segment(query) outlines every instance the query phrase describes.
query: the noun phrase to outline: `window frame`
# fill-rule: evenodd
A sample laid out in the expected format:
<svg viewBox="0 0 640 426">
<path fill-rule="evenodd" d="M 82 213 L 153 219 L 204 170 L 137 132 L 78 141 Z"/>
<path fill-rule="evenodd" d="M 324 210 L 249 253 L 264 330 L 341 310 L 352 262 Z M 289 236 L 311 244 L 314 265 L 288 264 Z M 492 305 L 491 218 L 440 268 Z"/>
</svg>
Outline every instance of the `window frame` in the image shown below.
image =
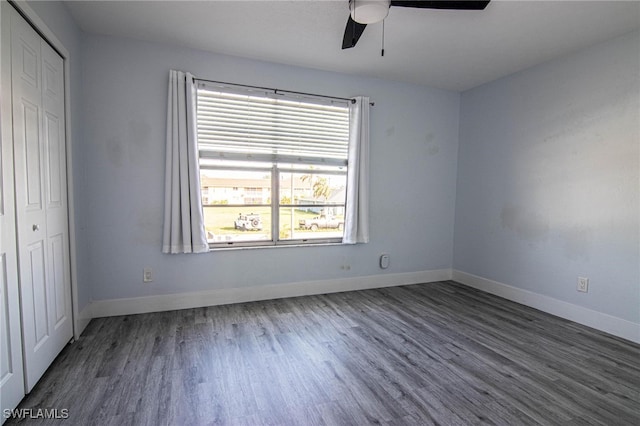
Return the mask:
<svg viewBox="0 0 640 426">
<path fill-rule="evenodd" d="M 341 237 L 296 238 L 280 239 L 280 213 L 283 208 L 299 208 L 312 207 L 316 208 L 341 207 L 345 213 L 347 208 L 346 191 L 343 203 L 331 203 L 327 202 L 320 204 L 281 204 L 280 176 L 287 173 L 313 175 L 342 175 L 347 176 L 348 164 L 348 159 L 300 157 L 288 155 L 274 155 L 270 158 L 264 155 L 252 160 L 251 155 L 227 153 L 222 155 L 198 147 L 199 161 L 203 159 L 219 160 L 221 165 L 199 165 L 200 169 L 204 170 L 269 172 L 271 176 L 270 183 L 270 204 L 202 204 L 203 209 L 227 208 L 231 207 L 244 208 L 253 206 L 264 208 L 270 208 L 270 240 L 261 239 L 242 241 L 209 241 L 209 249 L 271 247 L 286 246 L 309 246 L 333 244 L 342 244 L 344 239 L 344 225 Z M 306 96 L 292 96 L 284 99 L 310 103 L 326 104 L 326 99 L 322 102 L 315 102 L 318 98 Z M 258 96 L 266 90 L 262 88 L 247 88 L 243 86 L 236 93 L 243 93 L 250 96 Z M 293 164 L 307 166 L 327 166 L 316 170 L 301 168 L 295 168 Z M 332 100 L 332 104 L 343 104 L 347 107 L 344 115 L 349 119 L 348 100 L 338 102 Z M 256 167 L 232 165 L 236 161 L 255 164 Z M 233 91 L 235 85 L 225 85 L 225 92 Z M 203 84 L 198 85 L 196 97 Z M 205 189 L 201 183 L 200 194 Z M 217 86 L 206 90 L 217 90 Z M 232 163 L 225 166 L 224 161 Z M 279 90 L 277 95 L 283 95 Z M 346 142 L 347 148 L 349 142 L 347 138 Z M 196 79 L 198 83 L 202 82 Z"/>
</svg>

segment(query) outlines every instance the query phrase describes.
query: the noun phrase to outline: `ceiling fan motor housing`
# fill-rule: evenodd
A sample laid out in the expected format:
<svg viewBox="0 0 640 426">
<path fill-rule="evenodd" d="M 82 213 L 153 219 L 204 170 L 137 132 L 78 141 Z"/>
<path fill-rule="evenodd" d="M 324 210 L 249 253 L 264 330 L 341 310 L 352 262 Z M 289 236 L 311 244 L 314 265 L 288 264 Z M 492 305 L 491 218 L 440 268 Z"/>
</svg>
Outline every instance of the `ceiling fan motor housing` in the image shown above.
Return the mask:
<svg viewBox="0 0 640 426">
<path fill-rule="evenodd" d="M 388 14 L 391 1 L 389 0 L 350 0 L 349 3 L 351 18 L 355 21 L 362 24 L 371 24 L 379 22 L 385 19 Z"/>
</svg>

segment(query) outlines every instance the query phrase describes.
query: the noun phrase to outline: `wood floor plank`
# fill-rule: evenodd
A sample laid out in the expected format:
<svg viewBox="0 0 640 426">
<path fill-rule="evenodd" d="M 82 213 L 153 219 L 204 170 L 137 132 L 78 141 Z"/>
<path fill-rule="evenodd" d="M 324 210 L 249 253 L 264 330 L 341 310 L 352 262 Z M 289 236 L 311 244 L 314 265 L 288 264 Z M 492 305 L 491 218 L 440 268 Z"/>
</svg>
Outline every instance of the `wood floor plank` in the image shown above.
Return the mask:
<svg viewBox="0 0 640 426">
<path fill-rule="evenodd" d="M 172 311 L 92 320 L 79 340 L 65 348 L 19 408 L 68 409 L 69 419 L 63 424 L 128 425 L 356 425 L 640 425 L 640 345 L 639 345 L 449 281 L 436 283 Z M 60 419 L 9 419 L 6 424 L 60 424 Z"/>
</svg>

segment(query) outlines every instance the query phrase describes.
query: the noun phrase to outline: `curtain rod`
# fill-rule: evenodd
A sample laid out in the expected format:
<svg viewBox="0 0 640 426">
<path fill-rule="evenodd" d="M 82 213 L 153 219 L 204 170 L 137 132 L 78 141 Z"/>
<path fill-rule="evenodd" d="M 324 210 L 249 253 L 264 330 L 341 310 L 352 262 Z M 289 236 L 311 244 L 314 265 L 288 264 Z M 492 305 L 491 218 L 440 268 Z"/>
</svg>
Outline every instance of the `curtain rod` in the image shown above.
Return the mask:
<svg viewBox="0 0 640 426">
<path fill-rule="evenodd" d="M 197 80 L 211 83 L 234 86 L 238 86 L 247 88 L 265 90 L 273 91 L 275 95 L 276 94 L 281 93 L 291 94 L 330 99 L 345 101 L 355 103 L 355 99 L 351 98 L 346 98 L 316 94 L 278 89 L 274 88 L 261 87 L 255 86 L 217 81 L 195 77 L 194 76 L 194 80 Z M 370 106 L 375 106 L 375 102 L 369 102 Z"/>
</svg>

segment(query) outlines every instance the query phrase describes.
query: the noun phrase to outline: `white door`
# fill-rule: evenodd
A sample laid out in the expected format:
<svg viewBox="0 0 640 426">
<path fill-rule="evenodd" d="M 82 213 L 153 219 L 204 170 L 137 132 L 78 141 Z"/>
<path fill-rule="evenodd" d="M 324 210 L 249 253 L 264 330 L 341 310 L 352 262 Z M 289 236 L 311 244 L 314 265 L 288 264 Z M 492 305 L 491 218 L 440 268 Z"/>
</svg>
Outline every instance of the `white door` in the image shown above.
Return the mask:
<svg viewBox="0 0 640 426">
<path fill-rule="evenodd" d="M 18 13 L 11 10 L 11 42 L 14 167 L 20 290 L 22 304 L 23 350 L 26 392 L 30 391 L 50 364 L 72 337 L 72 329 L 66 175 L 63 60 L 33 29 Z"/>
<path fill-rule="evenodd" d="M 10 88 L 11 84 L 10 37 L 10 6 L 5 2 L 0 2 L 1 49 L 2 55 L 0 60 L 2 92 L 0 108 L 0 132 L 2 137 L 0 156 L 0 304 L 0 413 L 4 414 L 4 410 L 15 408 L 25 394 L 23 368 L 19 294 L 17 264 L 17 253 L 15 227 L 13 164 L 13 156 L 10 113 L 11 105 Z"/>
</svg>

